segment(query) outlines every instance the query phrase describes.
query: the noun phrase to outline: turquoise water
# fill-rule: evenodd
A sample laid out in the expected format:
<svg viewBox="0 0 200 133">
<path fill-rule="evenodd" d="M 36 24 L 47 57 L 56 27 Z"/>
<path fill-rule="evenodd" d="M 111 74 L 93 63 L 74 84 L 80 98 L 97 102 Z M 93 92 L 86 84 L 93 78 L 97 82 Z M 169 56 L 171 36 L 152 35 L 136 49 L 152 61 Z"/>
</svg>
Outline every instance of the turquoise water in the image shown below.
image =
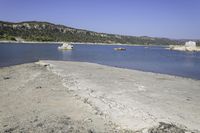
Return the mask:
<svg viewBox="0 0 200 133">
<path fill-rule="evenodd" d="M 32 62 L 40 60 L 55 60 L 76 61 L 89 62 L 118 67 L 139 70 L 167 74 L 185 77 L 196 79 L 200 79 L 200 52 L 187 52 L 173 51 L 167 50 L 163 47 L 159 46 L 144 47 L 146 46 L 120 46 L 126 48 L 126 51 L 114 51 L 113 48 L 120 47 L 116 45 L 106 45 L 108 46 L 102 45 L 75 45 L 73 51 L 61 51 L 57 50 L 58 44 L 0 44 L 0 67 L 3 67 L 12 65 L 25 63 Z"/>
</svg>

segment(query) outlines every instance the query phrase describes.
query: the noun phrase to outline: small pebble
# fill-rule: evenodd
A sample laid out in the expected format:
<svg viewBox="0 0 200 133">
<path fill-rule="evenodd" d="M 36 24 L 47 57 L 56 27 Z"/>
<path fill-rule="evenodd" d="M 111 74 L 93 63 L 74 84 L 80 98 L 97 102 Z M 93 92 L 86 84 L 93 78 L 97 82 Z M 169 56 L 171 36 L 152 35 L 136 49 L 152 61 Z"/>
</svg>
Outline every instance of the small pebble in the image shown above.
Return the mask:
<svg viewBox="0 0 200 133">
<path fill-rule="evenodd" d="M 36 89 L 41 89 L 42 87 L 41 86 L 37 86 Z"/>
<path fill-rule="evenodd" d="M 9 125 L 3 125 L 3 127 L 7 127 Z"/>
<path fill-rule="evenodd" d="M 10 79 L 10 77 L 3 77 L 4 80 Z"/>
</svg>

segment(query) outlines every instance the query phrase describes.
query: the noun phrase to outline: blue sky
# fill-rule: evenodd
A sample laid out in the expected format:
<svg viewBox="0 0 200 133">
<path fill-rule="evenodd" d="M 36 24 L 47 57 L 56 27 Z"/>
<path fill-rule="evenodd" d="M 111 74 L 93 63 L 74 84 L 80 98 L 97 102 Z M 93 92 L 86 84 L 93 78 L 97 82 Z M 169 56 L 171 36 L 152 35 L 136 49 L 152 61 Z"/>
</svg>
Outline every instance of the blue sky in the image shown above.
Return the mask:
<svg viewBox="0 0 200 133">
<path fill-rule="evenodd" d="M 35 20 L 40 21 L 46 21 L 58 24 L 62 24 L 68 26 L 96 31 L 99 32 L 114 33 L 127 35 L 140 36 L 166 37 L 171 38 L 196 39 L 200 39 L 200 0 L 0 0 L 0 20 L 7 21 L 12 21 L 16 22 L 23 21 Z"/>
</svg>

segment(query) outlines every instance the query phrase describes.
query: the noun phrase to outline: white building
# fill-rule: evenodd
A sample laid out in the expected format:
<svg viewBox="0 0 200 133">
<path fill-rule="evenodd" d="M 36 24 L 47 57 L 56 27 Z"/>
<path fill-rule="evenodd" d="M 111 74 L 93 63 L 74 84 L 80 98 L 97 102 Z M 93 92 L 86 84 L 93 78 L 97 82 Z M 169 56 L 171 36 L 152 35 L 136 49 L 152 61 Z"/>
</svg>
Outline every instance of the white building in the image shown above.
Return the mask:
<svg viewBox="0 0 200 133">
<path fill-rule="evenodd" d="M 193 41 L 189 41 L 185 43 L 185 47 L 196 47 L 196 42 Z"/>
</svg>

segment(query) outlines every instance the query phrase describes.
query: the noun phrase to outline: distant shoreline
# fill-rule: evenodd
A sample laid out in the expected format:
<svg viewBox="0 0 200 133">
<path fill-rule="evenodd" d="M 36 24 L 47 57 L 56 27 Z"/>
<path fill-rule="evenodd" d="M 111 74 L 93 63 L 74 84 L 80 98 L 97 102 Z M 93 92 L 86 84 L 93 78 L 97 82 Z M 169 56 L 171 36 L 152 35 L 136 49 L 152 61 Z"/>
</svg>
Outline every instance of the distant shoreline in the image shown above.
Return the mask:
<svg viewBox="0 0 200 133">
<path fill-rule="evenodd" d="M 167 45 L 161 45 L 151 44 L 147 45 L 143 44 L 128 44 L 114 43 L 99 43 L 85 42 L 68 42 L 75 45 L 77 44 L 81 44 L 85 45 L 83 44 L 92 45 L 112 45 L 127 46 L 169 46 Z M 16 41 L 0 41 L 0 43 L 8 44 L 11 43 L 20 44 L 18 43 L 27 44 L 62 44 L 65 42 L 45 42 L 31 41 L 24 41 L 20 42 Z"/>
<path fill-rule="evenodd" d="M 173 45 L 175 46 L 170 46 L 167 48 L 166 49 L 170 50 L 181 51 L 194 52 L 200 52 L 200 47 L 196 46 L 198 47 L 187 47 L 183 45 L 179 46 L 177 45 Z"/>
<path fill-rule="evenodd" d="M 45 43 L 52 44 L 53 43 L 58 44 L 62 44 L 64 42 L 45 42 L 31 41 L 24 41 L 20 42 L 16 41 L 8 41 L 4 40 L 6 41 L 0 41 L 0 43 L 14 43 L 18 44 L 19 43 L 24 43 L 22 44 L 28 43 L 32 44 L 32 43 L 45 44 Z"/>
</svg>

